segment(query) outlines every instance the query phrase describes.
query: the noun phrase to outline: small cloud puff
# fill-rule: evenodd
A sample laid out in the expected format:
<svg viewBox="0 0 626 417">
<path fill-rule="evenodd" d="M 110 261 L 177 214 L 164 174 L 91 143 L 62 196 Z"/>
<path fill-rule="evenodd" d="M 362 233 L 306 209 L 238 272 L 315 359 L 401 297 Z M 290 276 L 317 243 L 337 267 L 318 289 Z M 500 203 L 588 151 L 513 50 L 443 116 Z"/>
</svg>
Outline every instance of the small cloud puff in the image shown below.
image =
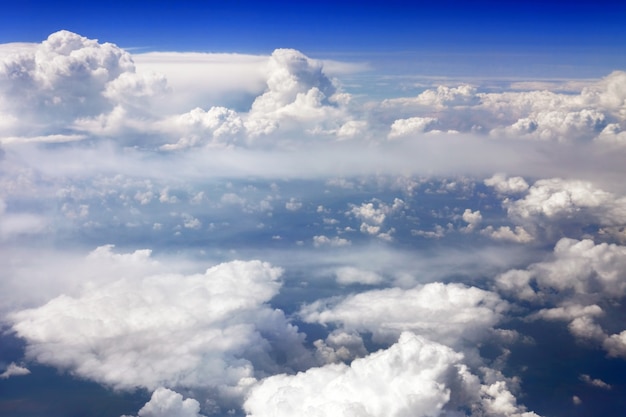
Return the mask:
<svg viewBox="0 0 626 417">
<path fill-rule="evenodd" d="M 12 362 L 8 366 L 3 373 L 0 374 L 0 379 L 7 379 L 11 377 L 28 375 L 31 373 L 30 370 L 25 367 L 15 364 L 17 363 Z"/>
</svg>

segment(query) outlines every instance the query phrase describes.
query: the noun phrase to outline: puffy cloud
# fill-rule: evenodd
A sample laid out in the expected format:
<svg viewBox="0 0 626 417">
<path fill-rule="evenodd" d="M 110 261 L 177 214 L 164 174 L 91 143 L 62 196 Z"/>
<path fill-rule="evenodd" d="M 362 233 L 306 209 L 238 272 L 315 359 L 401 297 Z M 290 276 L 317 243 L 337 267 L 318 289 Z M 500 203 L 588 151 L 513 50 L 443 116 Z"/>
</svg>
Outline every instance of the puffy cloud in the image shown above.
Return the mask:
<svg viewBox="0 0 626 417">
<path fill-rule="evenodd" d="M 372 202 L 367 203 L 363 203 L 359 206 L 351 205 L 351 210 L 347 213 L 362 221 L 360 227 L 361 233 L 372 235 L 380 238 L 384 240 L 392 240 L 391 235 L 396 231 L 392 228 L 384 232 L 383 225 L 388 215 L 396 213 L 402 210 L 405 206 L 405 202 L 399 198 L 395 198 L 392 204 L 389 205 L 375 198 Z"/>
<path fill-rule="evenodd" d="M 428 117 L 412 117 L 407 119 L 401 119 L 395 120 L 391 126 L 391 130 L 388 135 L 388 139 L 393 139 L 411 135 L 413 134 L 426 132 L 436 124 L 437 120 L 436 118 Z"/>
<path fill-rule="evenodd" d="M 484 184 L 488 186 L 492 187 L 500 194 L 508 195 L 511 194 L 518 194 L 523 193 L 527 191 L 529 187 L 528 183 L 521 177 L 511 177 L 507 178 L 504 174 L 498 173 L 491 177 L 484 180 Z"/>
<path fill-rule="evenodd" d="M 608 336 L 604 339 L 603 344 L 604 349 L 608 352 L 609 356 L 613 357 L 617 357 L 626 358 L 626 330 L 622 331 L 622 332 Z"/>
<path fill-rule="evenodd" d="M 328 77 L 324 74 L 322 62 L 310 59 L 300 52 L 292 49 L 277 49 L 271 55 L 268 65 L 267 89 L 262 95 L 258 96 L 252 104 L 245 125 L 249 135 L 253 137 L 270 134 L 279 128 L 288 130 L 297 127 L 300 131 L 304 130 L 313 133 L 326 133 L 345 138 L 355 135 L 362 131 L 363 123 L 350 120 L 341 108 L 341 103 L 345 102 L 345 93 L 336 95 L 336 88 Z"/>
<path fill-rule="evenodd" d="M 488 226 L 479 232 L 495 240 L 509 241 L 519 243 L 528 243 L 534 240 L 533 236 L 530 235 L 524 228 L 520 226 L 516 226 L 512 229 L 508 226 L 501 226 L 496 229 L 492 226 Z"/>
<path fill-rule="evenodd" d="M 347 239 L 336 236 L 330 238 L 324 235 L 317 235 L 313 237 L 313 245 L 316 247 L 325 246 L 327 245 L 332 247 L 336 247 L 347 246 L 351 245 L 351 241 Z"/>
<path fill-rule="evenodd" d="M 17 363 L 11 362 L 8 366 L 5 370 L 5 371 L 0 374 L 0 379 L 7 379 L 11 377 L 28 375 L 31 373 L 30 370 L 25 367 L 15 364 Z"/>
<path fill-rule="evenodd" d="M 457 87 L 450 87 L 442 85 L 433 90 L 427 90 L 419 94 L 414 100 L 416 104 L 427 106 L 432 106 L 440 108 L 460 106 L 475 105 L 480 103 L 480 98 L 475 87 L 468 85 L 461 85 Z"/>
<path fill-rule="evenodd" d="M 510 126 L 500 129 L 496 128 L 490 133 L 495 136 L 499 136 L 528 137 L 541 140 L 546 140 L 569 141 L 575 139 L 586 139 L 593 138 L 603 131 L 607 123 L 605 115 L 597 110 L 589 109 L 583 109 L 578 111 L 561 111 L 553 110 L 540 112 L 518 120 Z"/>
<path fill-rule="evenodd" d="M 519 232 L 510 233 L 505 229 L 499 229 L 500 238 L 523 240 L 529 240 L 526 235 L 551 239 L 561 237 L 565 234 L 583 238 L 589 231 L 589 226 L 597 226 L 599 235 L 619 237 L 619 228 L 626 224 L 626 197 L 620 197 L 610 192 L 597 188 L 591 182 L 556 178 L 538 180 L 529 188 L 523 197 L 516 199 L 508 197 L 502 201 L 509 218 L 520 226 Z M 511 195 L 515 192 L 522 192 L 527 185 L 521 177 L 506 178 L 502 176 L 495 176 L 485 181 L 486 185 L 493 186 L 499 193 Z M 486 230 L 486 234 L 493 234 L 495 230 Z"/>
<path fill-rule="evenodd" d="M 158 387 L 153 393 L 149 402 L 144 405 L 138 412 L 138 417 L 203 417 L 200 413 L 200 405 L 195 399 L 189 398 L 183 400 L 183 396 L 176 392 L 163 387 Z M 129 417 L 131 416 L 122 416 Z"/>
<path fill-rule="evenodd" d="M 398 342 L 387 349 L 353 361 L 350 365 L 334 364 L 312 369 L 296 375 L 276 375 L 262 381 L 252 389 L 243 406 L 249 417 L 275 416 L 318 416 L 323 415 L 365 417 L 415 415 L 435 417 L 440 416 L 465 414 L 467 410 L 472 410 L 472 416 L 496 416 L 537 417 L 535 413 L 525 411 L 524 407 L 519 406 L 503 380 L 486 386 L 481 384 L 479 378 L 470 372 L 462 362 L 463 356 L 447 347 L 406 331 L 400 335 Z"/>
<path fill-rule="evenodd" d="M 607 243 L 596 244 L 590 240 L 579 240 L 563 238 L 556 244 L 552 259 L 530 265 L 526 270 L 511 270 L 496 277 L 495 285 L 498 290 L 522 300 L 551 305 L 529 315 L 530 319 L 556 320 L 569 322 L 568 329 L 576 337 L 593 343 L 604 348 L 610 356 L 626 357 L 626 331 L 611 335 L 598 323 L 598 319 L 606 314 L 601 306 L 622 299 L 626 296 L 626 247 Z"/>
<path fill-rule="evenodd" d="M 147 125 L 141 118 L 151 118 L 150 110 L 155 99 L 163 96 L 169 92 L 166 77 L 152 72 L 136 73 L 134 63 L 129 53 L 110 43 L 103 43 L 63 30 L 52 34 L 43 42 L 11 55 L 6 55 L 0 65 L 0 111 L 7 122 L 0 126 L 0 132 L 4 143 L 33 141 L 54 142 L 84 139 L 89 134 L 112 136 L 128 128 L 137 130 L 146 129 Z"/>
<path fill-rule="evenodd" d="M 512 270 L 497 277 L 496 283 L 501 290 L 511 291 L 521 298 L 529 298 L 531 283 L 537 287 L 536 295 L 546 296 L 553 293 L 564 295 L 571 293 L 583 295 L 593 295 L 601 297 L 623 297 L 626 293 L 626 280 L 623 272 L 626 268 L 626 247 L 614 244 L 601 243 L 596 245 L 592 240 L 578 240 L 566 238 L 561 238 L 554 248 L 553 259 L 533 264 L 525 271 Z"/>
<path fill-rule="evenodd" d="M 94 252 L 91 256 L 112 258 L 122 257 L 121 269 L 105 282 L 89 282 L 77 296 L 60 295 L 40 307 L 15 312 L 9 316 L 13 332 L 27 342 L 26 354 L 29 359 L 69 371 L 76 375 L 120 389 L 170 387 L 200 387 L 226 390 L 236 397 L 259 375 L 304 366 L 312 359 L 302 345 L 303 337 L 287 320 L 281 311 L 270 308 L 266 303 L 279 291 L 281 270 L 261 261 L 235 261 L 211 267 L 203 274 L 184 275 L 169 273 L 146 274 L 149 252 L 141 251 L 130 254 L 111 254 L 107 247 Z M 283 357 L 278 364 L 274 357 Z M 123 268 L 129 262 L 132 268 Z"/>
<path fill-rule="evenodd" d="M 296 211 L 302 208 L 303 205 L 302 202 L 294 198 L 290 198 L 285 204 L 285 208 L 290 211 Z"/>
<path fill-rule="evenodd" d="M 468 132 L 487 133 L 490 137 L 497 138 L 505 137 L 514 138 L 548 140 L 560 142 L 570 142 L 574 140 L 590 141 L 595 138 L 614 143 L 620 143 L 619 137 L 613 135 L 626 120 L 626 106 L 624 102 L 624 92 L 626 88 L 626 72 L 616 71 L 598 81 L 582 87 L 578 86 L 576 92 L 559 93 L 545 90 L 492 92 L 480 92 L 474 87 L 463 85 L 452 87 L 442 85 L 432 89 L 427 89 L 415 97 L 384 100 L 380 106 L 383 111 L 395 110 L 413 114 L 412 118 L 404 119 L 393 129 L 391 137 L 412 119 L 425 121 L 432 116 L 432 109 L 437 109 L 437 125 L 443 130 L 457 130 Z M 603 134 L 605 129 L 613 124 L 611 135 Z"/>
<path fill-rule="evenodd" d="M 211 146 L 232 144 L 236 142 L 244 128 L 242 119 L 235 111 L 222 107 L 213 107 L 206 111 L 200 108 L 196 108 L 187 113 L 169 119 L 161 123 L 165 132 L 169 130 L 172 135 L 180 136 L 178 142 L 161 146 L 161 149 L 168 150 L 175 150 L 200 145 L 207 145 Z"/>
<path fill-rule="evenodd" d="M 473 211 L 470 209 L 466 209 L 462 215 L 462 220 L 469 224 L 460 230 L 467 233 L 474 231 L 479 225 L 482 221 L 482 216 L 479 210 Z"/>
<path fill-rule="evenodd" d="M 325 340 L 319 339 L 314 342 L 316 350 L 316 356 L 322 364 L 341 362 L 348 362 L 357 357 L 361 357 L 366 356 L 367 352 L 362 339 L 360 335 L 356 333 L 350 333 L 339 330 L 335 330 L 328 335 Z"/>
<path fill-rule="evenodd" d="M 588 374 L 581 374 L 579 377 L 580 380 L 594 387 L 600 388 L 602 389 L 609 390 L 612 388 L 610 384 L 608 384 L 600 379 L 591 378 Z"/>
<path fill-rule="evenodd" d="M 336 324 L 348 331 L 371 332 L 375 340 L 386 342 L 394 342 L 403 331 L 411 331 L 435 341 L 454 347 L 480 340 L 501 320 L 503 314 L 507 309 L 507 304 L 495 293 L 459 284 L 430 283 L 405 290 L 398 288 L 368 291 L 345 297 L 318 301 L 303 307 L 299 313 L 305 321 L 323 324 Z"/>
</svg>

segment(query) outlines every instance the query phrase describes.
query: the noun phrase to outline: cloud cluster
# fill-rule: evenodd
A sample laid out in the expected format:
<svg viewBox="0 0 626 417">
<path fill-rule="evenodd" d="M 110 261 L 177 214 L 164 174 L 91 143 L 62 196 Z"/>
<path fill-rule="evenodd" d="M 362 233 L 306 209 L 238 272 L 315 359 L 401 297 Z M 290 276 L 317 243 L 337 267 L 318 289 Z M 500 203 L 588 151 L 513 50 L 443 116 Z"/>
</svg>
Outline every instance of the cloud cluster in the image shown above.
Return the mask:
<svg viewBox="0 0 626 417">
<path fill-rule="evenodd" d="M 34 49 L 26 48 L 24 52 L 12 54 L 4 58 L 0 67 L 0 109 L 6 122 L 0 128 L 2 137 L 21 137 L 25 140 L 39 135 L 44 142 L 49 135 L 49 141 L 72 140 L 81 129 L 73 129 L 74 123 L 82 124 L 85 120 L 101 118 L 107 115 L 123 117 L 129 107 L 137 110 L 141 104 L 147 105 L 146 99 L 164 93 L 167 87 L 164 78 L 153 74 L 137 74 L 130 54 L 113 44 L 98 42 L 67 31 L 60 31 L 52 34 Z"/>
<path fill-rule="evenodd" d="M 519 406 L 503 381 L 483 386 L 479 378 L 470 372 L 464 364 L 462 355 L 445 346 L 408 332 L 400 334 L 399 341 L 387 349 L 353 361 L 350 365 L 340 364 L 327 365 L 294 375 L 278 375 L 267 378 L 252 389 L 244 404 L 248 417 L 277 416 L 316 416 L 323 415 L 365 417 L 416 415 L 433 417 L 455 415 L 537 417 L 535 413 L 525 411 L 524 407 Z"/>
<path fill-rule="evenodd" d="M 530 240 L 530 237 L 554 240 L 564 236 L 579 237 L 592 236 L 619 241 L 624 239 L 622 231 L 626 223 L 626 198 L 598 188 L 592 182 L 557 178 L 537 180 L 530 188 L 523 178 L 519 177 L 506 178 L 500 174 L 485 180 L 485 184 L 492 187 L 500 194 L 504 196 L 503 205 L 506 209 L 508 217 L 516 224 L 516 234 L 508 225 L 498 231 L 492 228 L 485 231 L 492 234 L 497 232 L 513 234 Z"/>
<path fill-rule="evenodd" d="M 435 120 L 439 130 L 450 130 L 485 133 L 494 138 L 516 138 L 559 142 L 590 141 L 595 140 L 616 144 L 622 143 L 626 119 L 625 93 L 626 73 L 616 70 L 601 80 L 587 86 L 575 94 L 558 93 L 545 90 L 511 92 L 481 92 L 475 87 L 467 84 L 451 87 L 442 85 L 425 91 L 414 97 L 389 99 L 382 102 L 382 108 L 413 113 L 413 117 L 396 120 L 391 126 L 390 138 L 406 134 L 424 132 Z"/>
<path fill-rule="evenodd" d="M 359 206 L 353 205 L 348 213 L 361 221 L 360 227 L 360 231 L 365 234 L 374 236 L 387 241 L 392 240 L 392 236 L 395 231 L 393 227 L 386 230 L 382 229 L 388 215 L 401 211 L 405 206 L 405 202 L 399 198 L 395 198 L 392 204 L 387 204 L 377 199 L 367 203 L 363 203 Z"/>
<path fill-rule="evenodd" d="M 566 93 L 540 90 L 528 83 L 504 92 L 502 85 L 428 85 L 416 96 L 384 100 L 366 95 L 372 90 L 353 77 L 349 95 L 334 76 L 354 71 L 355 66 L 312 59 L 294 49 L 278 49 L 269 55 L 153 53 L 133 56 L 119 47 L 61 30 L 39 44 L 0 49 L 0 157 L 0 245 L 3 251 L 0 285 L 0 321 L 26 344 L 25 360 L 53 366 L 72 375 L 125 391 L 138 387 L 153 391 L 151 400 L 137 413 L 141 417 L 199 417 L 203 414 L 246 412 L 251 416 L 335 415 L 356 416 L 406 415 L 494 417 L 537 416 L 516 402 L 519 377 L 504 377 L 506 354 L 492 362 L 480 355 L 516 338 L 518 333 L 500 328 L 512 315 L 525 314 L 524 319 L 562 321 L 576 338 L 615 357 L 626 358 L 626 331 L 614 315 L 626 295 L 626 199 L 621 178 L 626 127 L 626 72 L 616 72 Z M 2 379 L 29 373 L 25 365 L 10 364 L 0 375 Z M 604 382 L 580 371 L 582 384 L 608 390 Z M 118 254 L 107 241 L 131 248 Z M 84 248 L 97 248 L 84 257 Z"/>
<path fill-rule="evenodd" d="M 601 243 L 596 245 L 592 240 L 579 240 L 563 238 L 555 246 L 552 259 L 530 265 L 526 270 L 510 270 L 496 277 L 495 286 L 501 293 L 545 307 L 530 315 L 531 319 L 557 320 L 569 322 L 568 328 L 572 334 L 581 339 L 595 342 L 602 347 L 612 356 L 626 356 L 625 331 L 611 335 L 600 325 L 598 320 L 605 316 L 605 308 L 626 297 L 626 247 L 614 244 Z"/>
<path fill-rule="evenodd" d="M 120 389 L 171 387 L 201 387 L 227 391 L 235 396 L 263 374 L 307 366 L 312 360 L 302 345 L 303 337 L 287 320 L 282 311 L 270 308 L 266 303 L 279 291 L 281 270 L 261 261 L 235 261 L 211 267 L 203 274 L 180 275 L 171 273 L 143 274 L 145 264 L 150 262 L 149 253 L 110 255 L 132 258 L 139 268 L 122 268 L 118 275 L 111 275 L 106 282 L 90 282 L 78 296 L 60 295 L 40 307 L 19 311 L 10 315 L 13 331 L 27 342 L 26 354 L 29 359 L 69 371 L 75 375 Z M 100 248 L 91 256 L 98 256 L 98 252 L 109 252 L 111 248 Z M 276 357 L 284 358 L 277 362 Z"/>
</svg>

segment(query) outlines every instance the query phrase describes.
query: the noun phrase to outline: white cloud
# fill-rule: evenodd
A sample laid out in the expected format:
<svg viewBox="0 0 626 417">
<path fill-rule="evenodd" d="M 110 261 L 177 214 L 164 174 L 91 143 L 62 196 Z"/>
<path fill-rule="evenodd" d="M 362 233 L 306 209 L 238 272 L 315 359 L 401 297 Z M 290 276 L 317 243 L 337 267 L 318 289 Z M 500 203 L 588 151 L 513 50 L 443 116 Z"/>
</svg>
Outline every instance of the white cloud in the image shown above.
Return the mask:
<svg viewBox="0 0 626 417">
<path fill-rule="evenodd" d="M 515 231 L 506 226 L 498 230 L 488 229 L 483 232 L 495 238 L 523 241 L 530 241 L 530 237 L 550 240 L 568 235 L 574 237 L 587 237 L 589 232 L 582 231 L 589 226 L 596 226 L 598 235 L 612 236 L 619 239 L 619 228 L 626 223 L 626 198 L 601 189 L 589 181 L 569 180 L 557 178 L 539 180 L 529 187 L 521 198 L 506 197 L 502 202 L 510 219 L 517 224 Z M 510 195 L 516 192 L 522 192 L 525 187 L 525 181 L 519 177 L 509 178 L 495 176 L 485 181 L 486 185 L 492 186 L 501 194 Z"/>
<path fill-rule="evenodd" d="M 482 216 L 479 210 L 473 211 L 470 209 L 466 209 L 462 215 L 462 220 L 469 224 L 461 229 L 462 232 L 469 233 L 475 230 L 479 226 L 482 221 Z"/>
<path fill-rule="evenodd" d="M 183 396 L 180 394 L 167 388 L 159 387 L 153 393 L 149 402 L 144 405 L 138 412 L 138 417 L 204 417 L 199 413 L 200 405 L 195 399 L 189 398 L 183 400 Z M 131 417 L 129 416 L 121 416 L 124 417 Z"/>
<path fill-rule="evenodd" d="M 313 416 L 328 415 L 338 416 L 369 417 L 396 415 L 419 415 L 432 417 L 464 414 L 466 409 L 473 409 L 472 415 L 531 417 L 538 416 L 517 405 L 515 398 L 502 381 L 487 385 L 481 385 L 479 378 L 471 373 L 463 363 L 463 356 L 447 347 L 405 331 L 400 336 L 398 342 L 387 349 L 353 361 L 350 365 L 334 364 L 312 369 L 296 375 L 276 375 L 262 381 L 252 389 L 243 407 L 249 417 Z"/>
<path fill-rule="evenodd" d="M 511 177 L 507 178 L 504 174 L 498 173 L 492 176 L 484 181 L 485 185 L 492 187 L 500 194 L 506 195 L 523 193 L 527 191 L 529 187 L 528 183 L 521 177 Z"/>
<path fill-rule="evenodd" d="M 493 226 L 488 226 L 479 232 L 495 240 L 499 240 L 515 242 L 520 243 L 528 243 L 534 240 L 533 236 L 530 235 L 524 228 L 520 226 L 516 226 L 512 229 L 508 226 L 501 226 L 496 229 L 493 228 Z"/>
<path fill-rule="evenodd" d="M 403 331 L 411 331 L 448 346 L 457 347 L 480 340 L 501 320 L 503 314 L 507 309 L 507 303 L 503 301 L 494 293 L 458 284 L 430 283 L 405 290 L 398 288 L 368 291 L 338 299 L 320 300 L 303 307 L 300 314 L 305 321 L 323 324 L 337 324 L 348 331 L 371 332 L 375 340 L 393 343 Z"/>
<path fill-rule="evenodd" d="M 406 119 L 399 119 L 394 121 L 391 126 L 391 130 L 388 135 L 388 139 L 393 139 L 407 136 L 419 133 L 424 133 L 437 123 L 437 118 L 427 117 L 413 117 Z"/>
<path fill-rule="evenodd" d="M 360 231 L 365 234 L 376 236 L 384 240 L 391 240 L 391 236 L 395 230 L 391 228 L 384 231 L 383 226 L 388 215 L 397 213 L 405 207 L 405 202 L 396 197 L 391 205 L 385 203 L 375 198 L 372 202 L 367 203 L 363 203 L 359 206 L 352 204 L 350 210 L 347 214 L 353 215 L 356 219 L 361 220 Z"/>
<path fill-rule="evenodd" d="M 285 204 L 285 208 L 290 211 L 297 211 L 302 208 L 303 205 L 302 202 L 295 198 L 290 198 Z"/>
<path fill-rule="evenodd" d="M 288 368 L 305 366 L 312 359 L 302 346 L 303 336 L 288 322 L 281 310 L 273 310 L 265 303 L 279 291 L 281 270 L 259 261 L 223 263 L 208 269 L 204 274 L 183 275 L 170 273 L 146 274 L 150 267 L 149 252 L 141 251 L 130 254 L 110 254 L 110 248 L 102 248 L 90 256 L 120 259 L 118 274 L 107 275 L 108 281 L 87 283 L 77 296 L 60 295 L 40 307 L 15 312 L 9 316 L 13 331 L 27 342 L 26 354 L 29 359 L 69 371 L 78 376 L 120 389 L 171 387 L 200 387 L 230 390 L 233 396 L 241 395 L 248 383 L 260 373 L 274 373 Z M 275 354 L 284 358 L 280 365 L 272 359 Z"/>
<path fill-rule="evenodd" d="M 600 379 L 591 378 L 588 374 L 581 374 L 579 377 L 580 380 L 594 387 L 600 388 L 602 389 L 609 390 L 612 388 L 610 384 L 608 384 Z"/>
<path fill-rule="evenodd" d="M 0 374 L 0 379 L 7 379 L 11 377 L 28 375 L 31 373 L 30 370 L 25 367 L 15 364 L 17 363 L 11 362 L 5 370 L 5 371 Z"/>
<path fill-rule="evenodd" d="M 336 236 L 330 238 L 324 235 L 317 235 L 313 237 L 313 245 L 316 247 L 325 246 L 327 245 L 332 247 L 336 247 L 347 246 L 351 245 L 351 241 L 347 239 Z"/>
<path fill-rule="evenodd" d="M 67 128 L 67 124 L 80 117 L 95 116 L 108 111 L 112 108 L 105 95 L 110 84 L 124 74 L 125 79 L 129 81 L 134 75 L 135 68 L 131 56 L 113 44 L 97 42 L 67 31 L 60 31 L 50 35 L 47 40 L 26 52 L 5 57 L 0 69 L 0 110 L 10 114 L 19 115 L 23 123 L 14 132 L 21 134 L 43 133 L 56 134 L 61 131 L 31 130 L 33 123 L 63 130 Z"/>
</svg>

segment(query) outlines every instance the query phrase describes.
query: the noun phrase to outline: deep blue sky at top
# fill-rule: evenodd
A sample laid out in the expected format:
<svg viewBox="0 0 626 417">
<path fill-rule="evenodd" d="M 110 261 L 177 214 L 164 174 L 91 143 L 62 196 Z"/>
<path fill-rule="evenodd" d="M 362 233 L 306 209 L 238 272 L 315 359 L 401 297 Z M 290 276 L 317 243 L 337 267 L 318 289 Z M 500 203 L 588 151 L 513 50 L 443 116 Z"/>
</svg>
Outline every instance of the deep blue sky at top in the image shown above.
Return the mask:
<svg viewBox="0 0 626 417">
<path fill-rule="evenodd" d="M 626 50 L 626 1 L 589 1 L 581 2 L 527 1 L 385 1 L 247 1 L 243 0 L 201 1 L 126 0 L 82 1 L 3 0 L 0 15 L 0 42 L 23 41 L 41 41 L 50 33 L 60 29 L 68 29 L 88 37 L 114 42 L 123 47 L 143 47 L 153 50 L 172 50 L 268 52 L 278 47 L 289 47 L 316 52 L 395 52 L 444 48 L 453 50 L 517 50 L 522 51 L 559 48 L 598 48 Z"/>
<path fill-rule="evenodd" d="M 40 42 L 53 32 L 64 28 L 94 39 L 115 43 L 134 52 L 173 51 L 268 53 L 279 47 L 295 48 L 310 56 L 374 62 L 401 73 L 426 55 L 435 65 L 422 68 L 422 73 L 435 73 L 464 66 L 458 73 L 475 73 L 492 68 L 492 75 L 498 74 L 497 65 L 502 65 L 501 74 L 518 72 L 523 75 L 601 76 L 614 69 L 626 69 L 626 0 L 568 1 L 457 1 L 451 0 L 411 1 L 328 1 L 286 1 L 208 0 L 204 1 L 124 0 L 92 1 L 0 0 L 0 43 L 21 41 Z M 532 61 L 533 68 L 522 68 Z"/>
</svg>

